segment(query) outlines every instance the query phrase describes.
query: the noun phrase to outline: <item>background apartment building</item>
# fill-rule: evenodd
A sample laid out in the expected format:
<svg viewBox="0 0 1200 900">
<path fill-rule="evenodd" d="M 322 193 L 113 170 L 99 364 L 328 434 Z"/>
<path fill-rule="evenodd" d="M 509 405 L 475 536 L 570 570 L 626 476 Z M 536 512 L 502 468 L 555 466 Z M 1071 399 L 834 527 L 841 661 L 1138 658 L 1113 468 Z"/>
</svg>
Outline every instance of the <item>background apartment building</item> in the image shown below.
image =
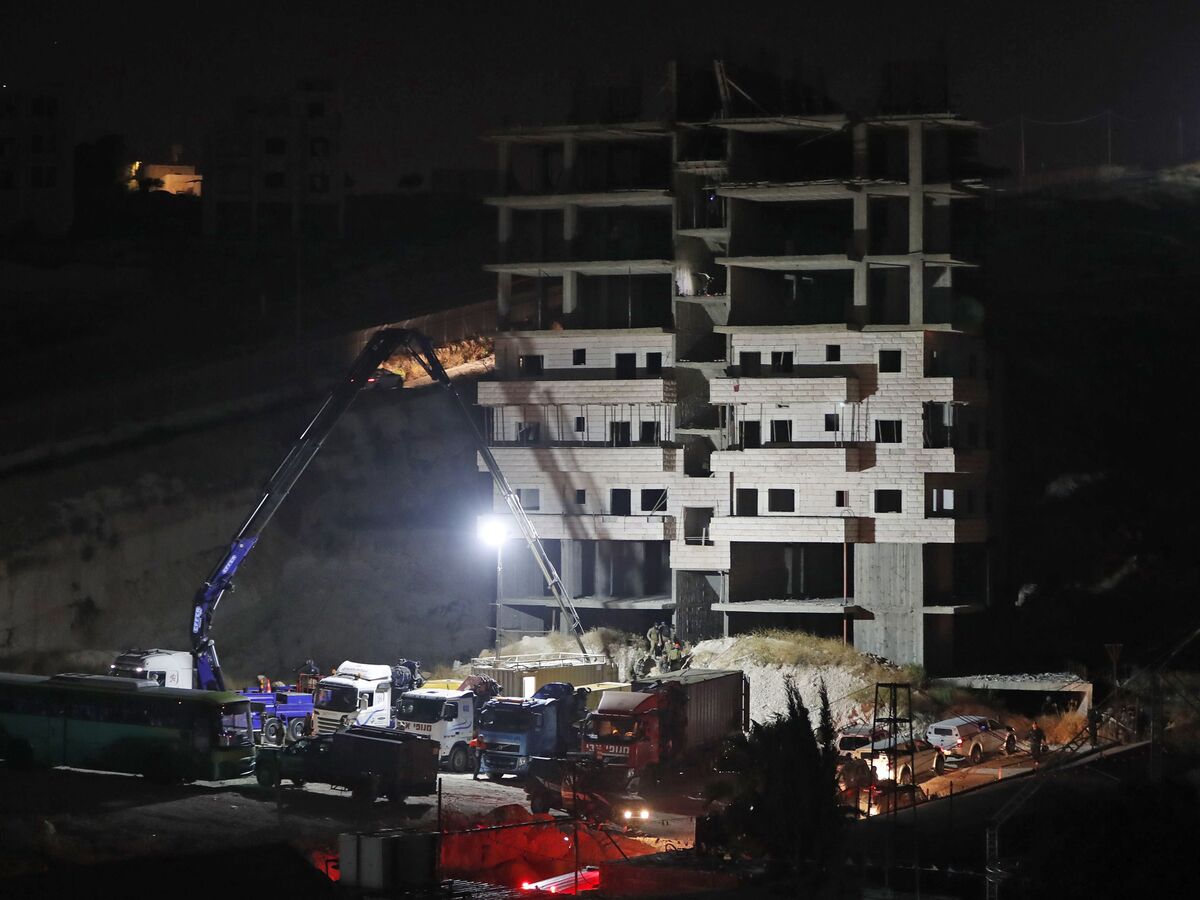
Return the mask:
<svg viewBox="0 0 1200 900">
<path fill-rule="evenodd" d="M 63 236 L 71 228 L 73 215 L 73 130 L 68 113 L 65 93 L 59 88 L 16 89 L 5 86 L 0 89 L 0 234 L 9 234 L 20 231 L 43 236 Z"/>
<path fill-rule="evenodd" d="M 480 384 L 479 398 L 498 457 L 556 559 L 586 623 L 636 628 L 669 616 L 689 639 L 771 625 L 846 636 L 859 648 L 904 663 L 952 667 L 955 639 L 988 599 L 987 387 L 978 306 L 961 286 L 972 259 L 964 237 L 977 185 L 955 170 L 969 160 L 974 125 L 948 114 L 881 115 L 863 119 L 820 113 L 528 128 L 489 135 L 499 148 L 499 217 L 498 306 L 507 328 L 498 336 L 496 380 Z M 510 553 L 501 579 L 503 629 L 539 631 L 554 625 L 551 603 L 531 562 Z"/>
<path fill-rule="evenodd" d="M 237 237 L 291 238 L 302 234 L 315 237 L 340 237 L 344 235 L 346 176 L 341 155 L 341 96 L 331 85 L 306 81 L 287 94 L 270 100 L 246 99 L 232 117 L 210 130 L 202 159 L 204 234 Z"/>
</svg>

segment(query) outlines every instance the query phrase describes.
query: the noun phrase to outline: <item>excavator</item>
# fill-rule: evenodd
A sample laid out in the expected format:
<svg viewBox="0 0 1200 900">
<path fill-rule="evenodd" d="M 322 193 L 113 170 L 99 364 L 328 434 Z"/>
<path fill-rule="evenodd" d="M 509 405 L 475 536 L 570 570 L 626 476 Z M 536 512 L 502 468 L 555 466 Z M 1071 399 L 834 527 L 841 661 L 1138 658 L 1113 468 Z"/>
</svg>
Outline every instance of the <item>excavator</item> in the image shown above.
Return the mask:
<svg viewBox="0 0 1200 900">
<path fill-rule="evenodd" d="M 563 617 L 583 654 L 582 627 L 575 605 L 520 502 L 518 493 L 511 487 L 468 407 L 437 357 L 430 339 L 414 329 L 387 327 L 375 332 L 345 375 L 334 387 L 264 486 L 263 490 L 222 556 L 195 595 L 190 614 L 191 658 L 188 672 L 170 671 L 169 656 L 187 657 L 178 651 L 131 650 L 119 655 L 111 674 L 142 678 L 157 677 L 166 684 L 220 691 L 227 688 L 211 633 L 214 615 L 223 597 L 234 589 L 233 579 L 282 503 L 361 390 L 375 383 L 383 363 L 401 351 L 412 357 L 436 384 L 447 390 L 474 439 L 476 448 L 536 562 Z"/>
</svg>

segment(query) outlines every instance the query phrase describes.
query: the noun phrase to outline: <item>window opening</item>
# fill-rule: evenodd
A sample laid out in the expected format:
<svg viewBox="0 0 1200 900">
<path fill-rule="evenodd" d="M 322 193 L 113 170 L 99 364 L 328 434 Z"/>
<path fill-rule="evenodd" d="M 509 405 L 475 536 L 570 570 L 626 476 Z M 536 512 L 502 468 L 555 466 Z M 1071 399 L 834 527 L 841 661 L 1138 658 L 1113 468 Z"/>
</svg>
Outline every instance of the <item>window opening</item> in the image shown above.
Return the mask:
<svg viewBox="0 0 1200 900">
<path fill-rule="evenodd" d="M 768 512 L 794 512 L 796 507 L 794 489 L 777 489 L 773 488 L 768 490 Z"/>
<path fill-rule="evenodd" d="M 902 512 L 902 491 L 893 489 L 875 490 L 875 513 L 898 513 Z"/>
</svg>

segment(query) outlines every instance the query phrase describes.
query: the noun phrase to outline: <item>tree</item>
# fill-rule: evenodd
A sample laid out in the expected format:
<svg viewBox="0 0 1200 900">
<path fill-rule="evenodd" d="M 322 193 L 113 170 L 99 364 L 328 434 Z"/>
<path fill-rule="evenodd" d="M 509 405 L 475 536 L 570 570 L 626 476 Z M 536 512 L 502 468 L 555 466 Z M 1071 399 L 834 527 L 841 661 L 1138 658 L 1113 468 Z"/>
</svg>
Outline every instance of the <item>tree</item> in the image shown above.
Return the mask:
<svg viewBox="0 0 1200 900">
<path fill-rule="evenodd" d="M 819 722 L 814 732 L 809 712 L 792 678 L 785 678 L 786 710 L 765 723 L 754 723 L 748 735 L 731 741 L 726 758 L 738 775 L 726 813 L 725 829 L 740 849 L 753 855 L 763 855 L 793 868 L 803 884 L 812 889 L 831 886 L 838 876 L 842 815 L 837 803 L 835 734 L 825 685 L 821 683 Z"/>
</svg>

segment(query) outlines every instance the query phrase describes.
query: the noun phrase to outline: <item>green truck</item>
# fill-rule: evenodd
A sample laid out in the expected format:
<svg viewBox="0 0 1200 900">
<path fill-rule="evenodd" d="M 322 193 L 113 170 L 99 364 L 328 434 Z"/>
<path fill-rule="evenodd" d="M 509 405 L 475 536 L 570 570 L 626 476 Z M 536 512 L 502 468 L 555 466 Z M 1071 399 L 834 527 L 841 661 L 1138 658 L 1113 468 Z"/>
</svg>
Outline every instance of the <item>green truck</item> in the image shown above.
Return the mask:
<svg viewBox="0 0 1200 900">
<path fill-rule="evenodd" d="M 330 734 L 304 738 L 282 748 L 261 748 L 257 755 L 256 778 L 263 787 L 277 787 L 286 780 L 299 787 L 309 782 L 326 784 L 349 791 L 355 800 L 370 804 L 382 796 L 398 804 L 408 797 L 433 794 L 437 789 L 439 746 L 428 739 L 384 728 L 368 726 L 352 726 L 347 729 Z"/>
</svg>

